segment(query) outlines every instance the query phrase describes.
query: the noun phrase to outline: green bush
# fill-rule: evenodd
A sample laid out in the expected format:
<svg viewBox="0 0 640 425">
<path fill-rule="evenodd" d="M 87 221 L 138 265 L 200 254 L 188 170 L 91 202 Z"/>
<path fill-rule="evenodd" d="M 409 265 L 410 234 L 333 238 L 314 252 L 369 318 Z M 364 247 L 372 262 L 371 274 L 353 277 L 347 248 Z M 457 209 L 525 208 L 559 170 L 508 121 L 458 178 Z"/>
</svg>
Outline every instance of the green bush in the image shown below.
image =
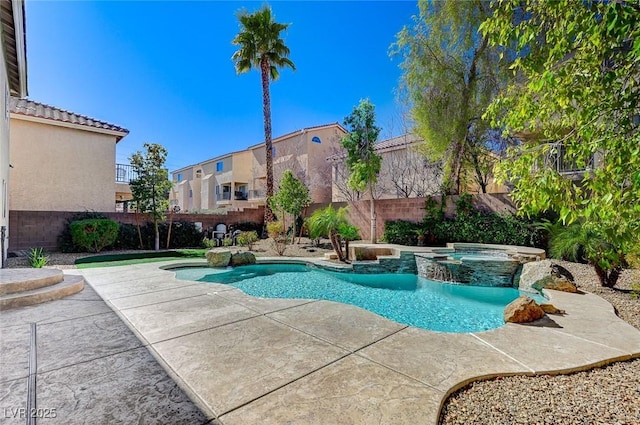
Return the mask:
<svg viewBox="0 0 640 425">
<path fill-rule="evenodd" d="M 83 249 L 78 246 L 74 245 L 69 225 L 73 222 L 89 219 L 106 219 L 107 217 L 103 214 L 91 211 L 84 211 L 73 215 L 67 219 L 63 230 L 58 237 L 58 246 L 61 252 L 69 253 L 72 252 L 79 252 Z"/>
<path fill-rule="evenodd" d="M 235 224 L 232 225 L 233 230 L 239 230 L 244 232 L 248 232 L 255 231 L 257 235 L 260 235 L 262 231 L 263 225 L 263 223 L 259 223 L 255 222 L 246 221 L 244 222 L 239 222 Z"/>
<path fill-rule="evenodd" d="M 464 242 L 542 247 L 544 244 L 542 232 L 530 221 L 508 214 L 485 213 L 477 211 L 473 213 L 468 213 L 449 221 L 448 225 L 440 226 L 439 237 L 449 242 Z"/>
<path fill-rule="evenodd" d="M 417 231 L 421 230 L 422 228 L 421 224 L 402 220 L 398 220 L 396 221 L 390 221 L 385 223 L 385 228 L 382 239 L 388 243 L 393 244 L 397 244 L 411 246 L 417 245 Z"/>
<path fill-rule="evenodd" d="M 119 225 L 115 221 L 108 219 L 87 219 L 73 222 L 69 226 L 71 232 L 73 244 L 89 252 L 99 252 L 104 248 L 113 244 L 116 240 L 118 236 Z"/>
<path fill-rule="evenodd" d="M 113 248 L 119 250 L 127 250 L 140 249 L 140 243 L 136 224 L 122 223 L 120 225 L 118 237 L 114 244 Z"/>
<path fill-rule="evenodd" d="M 203 247 L 203 233 L 196 227 L 194 223 L 183 221 L 174 221 L 172 225 L 170 245 L 170 249 L 185 248 L 198 248 Z M 135 224 L 121 224 L 117 240 L 113 247 L 117 249 L 141 249 L 139 239 L 137 227 Z M 142 249 L 153 249 L 155 235 L 154 230 L 153 223 L 146 223 L 140 228 L 143 244 Z M 161 248 L 168 248 L 165 246 L 167 238 L 169 223 L 167 222 L 159 223 L 160 243 Z"/>
<path fill-rule="evenodd" d="M 534 225 L 533 221 L 520 218 L 510 214 L 499 214 L 491 212 L 482 212 L 473 207 L 470 196 L 461 195 L 457 203 L 457 212 L 455 218 L 449 219 L 444 217 L 442 210 L 435 201 L 427 201 L 425 205 L 425 216 L 422 223 L 415 223 L 401 220 L 386 222 L 383 239 L 389 243 L 416 246 L 418 234 L 424 234 L 426 246 L 441 246 L 448 242 L 464 242 L 544 247 L 545 241 L 545 231 Z"/>
<path fill-rule="evenodd" d="M 253 250 L 253 244 L 258 241 L 258 235 L 256 231 L 245 231 L 238 234 L 236 239 L 238 244 L 242 246 L 246 246 L 249 250 Z"/>
</svg>

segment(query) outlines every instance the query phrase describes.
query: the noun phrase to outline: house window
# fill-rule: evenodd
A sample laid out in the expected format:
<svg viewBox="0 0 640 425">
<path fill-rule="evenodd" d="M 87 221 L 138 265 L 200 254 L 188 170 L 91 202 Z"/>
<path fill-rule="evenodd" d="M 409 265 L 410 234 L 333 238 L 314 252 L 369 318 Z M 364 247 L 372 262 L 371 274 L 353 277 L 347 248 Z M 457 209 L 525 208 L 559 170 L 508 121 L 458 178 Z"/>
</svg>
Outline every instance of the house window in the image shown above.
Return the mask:
<svg viewBox="0 0 640 425">
<path fill-rule="evenodd" d="M 176 178 L 177 182 L 181 182 L 182 180 L 182 173 L 178 173 L 176 176 Z"/>
<path fill-rule="evenodd" d="M 192 198 L 193 194 L 192 190 L 189 190 L 189 198 Z"/>
<path fill-rule="evenodd" d="M 223 161 L 220 161 L 216 163 L 216 172 L 222 172 L 223 170 Z"/>
<path fill-rule="evenodd" d="M 202 170 L 198 170 L 196 172 L 196 176 L 194 177 L 198 178 L 201 178 L 202 172 Z"/>
<path fill-rule="evenodd" d="M 319 144 L 321 143 L 321 139 L 317 136 L 315 136 L 310 140 L 314 143 L 318 143 Z"/>
<path fill-rule="evenodd" d="M 272 158 L 275 158 L 276 156 L 276 147 L 274 146 L 273 145 L 271 150 Z"/>
</svg>

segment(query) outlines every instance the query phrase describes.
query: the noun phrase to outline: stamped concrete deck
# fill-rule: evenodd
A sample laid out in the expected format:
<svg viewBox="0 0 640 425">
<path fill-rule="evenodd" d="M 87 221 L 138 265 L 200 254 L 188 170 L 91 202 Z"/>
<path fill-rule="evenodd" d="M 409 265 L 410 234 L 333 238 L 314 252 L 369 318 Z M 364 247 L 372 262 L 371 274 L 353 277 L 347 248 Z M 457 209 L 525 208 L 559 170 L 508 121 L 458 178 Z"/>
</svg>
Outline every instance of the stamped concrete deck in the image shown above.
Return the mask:
<svg viewBox="0 0 640 425">
<path fill-rule="evenodd" d="M 500 375 L 566 372 L 640 356 L 640 332 L 617 317 L 610 304 L 595 295 L 548 292 L 552 303 L 568 312 L 563 316 L 553 316 L 530 326 L 509 324 L 493 331 L 465 334 L 436 333 L 401 325 L 356 307 L 328 301 L 270 299 L 253 298 L 230 286 L 177 280 L 172 272 L 158 268 L 169 263 L 152 263 L 143 265 L 77 270 L 139 338 L 139 343 L 121 340 L 128 332 L 107 308 L 96 316 L 108 318 L 95 321 L 93 341 L 103 341 L 93 349 L 130 353 L 151 353 L 212 422 L 226 425 L 255 423 L 268 424 L 430 424 L 437 424 L 441 404 L 451 392 L 473 380 Z M 42 368 L 63 370 L 73 357 L 72 349 L 60 348 Z M 81 313 L 82 308 L 64 309 L 63 320 Z M 73 325 L 55 339 L 74 338 Z"/>
</svg>

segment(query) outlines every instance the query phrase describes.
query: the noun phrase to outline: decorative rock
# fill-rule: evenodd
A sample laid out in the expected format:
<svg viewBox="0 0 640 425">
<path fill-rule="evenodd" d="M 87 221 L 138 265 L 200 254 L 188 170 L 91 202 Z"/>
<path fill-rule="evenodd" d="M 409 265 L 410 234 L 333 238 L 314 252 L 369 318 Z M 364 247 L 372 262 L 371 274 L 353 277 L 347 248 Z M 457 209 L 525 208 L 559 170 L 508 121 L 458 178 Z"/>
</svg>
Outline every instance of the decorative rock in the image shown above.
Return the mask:
<svg viewBox="0 0 640 425">
<path fill-rule="evenodd" d="M 544 311 L 532 298 L 525 296 L 521 296 L 505 307 L 504 316 L 504 321 L 512 323 L 525 323 L 532 322 L 541 318 L 545 315 Z"/>
<path fill-rule="evenodd" d="M 545 313 L 550 314 L 557 314 L 562 315 L 566 313 L 565 311 L 557 308 L 554 305 L 550 304 L 541 304 L 539 305 Z"/>
<path fill-rule="evenodd" d="M 577 292 L 577 288 L 573 283 L 573 277 L 569 271 L 563 267 L 547 259 L 542 261 L 532 262 L 524 264 L 522 270 L 519 282 L 519 288 L 522 290 L 534 291 L 532 290 L 551 289 L 569 292 Z"/>
<path fill-rule="evenodd" d="M 239 266 L 251 264 L 255 264 L 256 260 L 255 255 L 251 252 L 237 252 L 232 255 L 230 261 L 230 265 L 234 267 Z"/>
<path fill-rule="evenodd" d="M 564 278 L 558 278 L 554 276 L 549 276 L 533 284 L 535 289 L 549 289 L 566 292 L 574 293 L 578 293 L 577 287 L 572 283 Z"/>
<path fill-rule="evenodd" d="M 207 261 L 209 266 L 214 267 L 225 267 L 229 265 L 232 255 L 229 249 L 216 248 L 209 250 L 206 254 Z"/>
</svg>

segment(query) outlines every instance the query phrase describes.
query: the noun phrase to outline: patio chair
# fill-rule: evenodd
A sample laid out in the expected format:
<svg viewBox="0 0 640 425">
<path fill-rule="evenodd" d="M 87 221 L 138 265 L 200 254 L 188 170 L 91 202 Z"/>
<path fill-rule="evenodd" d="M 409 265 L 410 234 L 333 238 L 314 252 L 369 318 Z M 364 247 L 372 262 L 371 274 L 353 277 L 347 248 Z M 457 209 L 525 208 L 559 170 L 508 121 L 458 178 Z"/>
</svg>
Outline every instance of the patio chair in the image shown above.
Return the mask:
<svg viewBox="0 0 640 425">
<path fill-rule="evenodd" d="M 222 246 L 223 244 L 224 239 L 228 236 L 226 224 L 222 223 L 218 223 L 220 224 L 217 224 L 215 229 L 213 232 L 213 238 L 216 242 L 217 247 L 218 246 Z"/>
</svg>

